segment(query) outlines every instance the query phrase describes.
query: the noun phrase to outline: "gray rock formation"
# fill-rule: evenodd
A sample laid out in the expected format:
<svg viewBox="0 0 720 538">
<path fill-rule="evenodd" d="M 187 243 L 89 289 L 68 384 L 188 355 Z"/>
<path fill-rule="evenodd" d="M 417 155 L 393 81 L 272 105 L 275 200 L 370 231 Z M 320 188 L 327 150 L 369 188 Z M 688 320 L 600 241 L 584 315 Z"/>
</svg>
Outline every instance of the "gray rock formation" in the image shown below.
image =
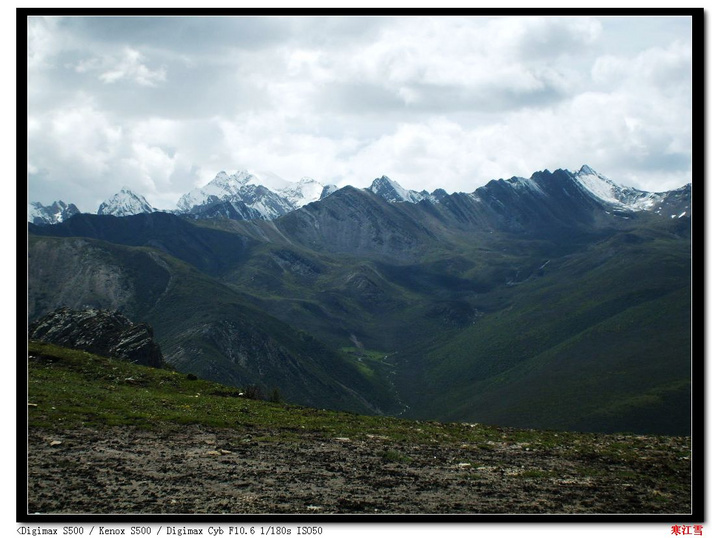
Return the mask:
<svg viewBox="0 0 720 538">
<path fill-rule="evenodd" d="M 118 312 L 94 309 L 76 310 L 63 307 L 44 316 L 29 326 L 29 339 L 43 341 L 71 348 L 83 350 L 100 355 L 118 358 L 146 366 L 161 367 L 164 362 L 159 345 L 154 341 L 152 328 L 144 323 L 134 323 Z"/>
</svg>

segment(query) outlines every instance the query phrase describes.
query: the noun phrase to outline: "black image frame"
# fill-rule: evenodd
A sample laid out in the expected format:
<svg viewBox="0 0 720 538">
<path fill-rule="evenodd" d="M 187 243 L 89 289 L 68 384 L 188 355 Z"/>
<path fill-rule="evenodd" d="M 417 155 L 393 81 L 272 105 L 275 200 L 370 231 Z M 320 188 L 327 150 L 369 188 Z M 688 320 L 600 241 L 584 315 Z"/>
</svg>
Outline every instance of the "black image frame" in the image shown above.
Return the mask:
<svg viewBox="0 0 720 538">
<path fill-rule="evenodd" d="M 27 150 L 27 80 L 25 76 L 27 57 L 27 18 L 34 16 L 281 16 L 518 16 L 687 16 L 692 18 L 693 88 L 693 213 L 692 261 L 693 265 L 692 306 L 692 510 L 690 514 L 609 514 L 605 515 L 555 514 L 504 514 L 452 515 L 400 514 L 395 515 L 321 514 L 173 515 L 91 515 L 29 514 L 26 509 L 27 487 L 27 373 L 26 322 L 17 323 L 17 444 L 16 517 L 18 522 L 35 523 L 194 523 L 282 522 L 289 523 L 369 523 L 373 522 L 410 523 L 424 522 L 455 523 L 701 523 L 705 521 L 706 419 L 705 336 L 706 301 L 705 296 L 705 239 L 706 98 L 705 11 L 700 8 L 450 8 L 216 8 L 210 9 L 188 8 L 159 9 L 81 8 L 17 8 L 16 13 L 17 41 L 17 119 L 16 130 L 18 163 L 24 163 Z M 23 220 L 27 203 L 27 175 L 18 165 L 17 174 L 17 258 L 18 290 L 27 289 L 27 225 Z M 26 300 L 18 291 L 17 304 L 18 320 L 27 320 Z"/>
</svg>

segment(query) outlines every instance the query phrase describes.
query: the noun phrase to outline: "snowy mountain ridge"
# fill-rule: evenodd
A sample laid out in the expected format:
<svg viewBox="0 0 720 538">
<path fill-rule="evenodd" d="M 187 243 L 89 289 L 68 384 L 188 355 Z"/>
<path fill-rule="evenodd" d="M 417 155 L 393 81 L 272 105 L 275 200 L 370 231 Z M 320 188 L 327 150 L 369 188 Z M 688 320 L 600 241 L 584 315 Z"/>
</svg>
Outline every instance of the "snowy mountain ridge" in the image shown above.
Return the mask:
<svg viewBox="0 0 720 538">
<path fill-rule="evenodd" d="M 220 171 L 213 179 L 204 186 L 196 188 L 185 194 L 178 200 L 177 204 L 178 210 L 186 212 L 192 210 L 193 207 L 206 204 L 214 199 L 226 199 L 239 194 L 242 187 L 248 184 L 251 180 L 256 179 L 253 175 L 246 171 L 239 171 L 233 174 L 229 175 L 224 171 Z"/>
<path fill-rule="evenodd" d="M 622 185 L 597 172 L 587 165 L 583 165 L 580 169 L 574 172 L 563 170 L 567 175 L 590 196 L 613 211 L 627 211 L 632 212 L 649 211 L 673 218 L 679 218 L 689 215 L 691 211 L 691 185 L 687 184 L 679 189 L 663 192 L 650 192 Z M 493 180 L 511 186 L 517 190 L 531 190 L 546 197 L 547 193 L 535 179 L 536 173 L 530 178 L 513 177 L 507 180 Z"/>
<path fill-rule="evenodd" d="M 264 219 L 273 220 L 310 203 L 320 201 L 339 189 L 334 185 L 325 185 L 309 177 L 302 177 L 298 182 L 292 183 L 271 173 L 253 173 L 248 170 L 241 170 L 229 174 L 222 170 L 208 183 L 181 196 L 173 213 L 200 219 L 222 217 L 240 220 Z M 587 196 L 606 206 L 608 211 L 615 212 L 649 211 L 672 218 L 682 218 L 691 214 L 691 185 L 665 192 L 649 192 L 621 185 L 594 170 L 586 164 L 576 171 L 559 170 Z M 449 195 L 442 188 L 431 192 L 406 189 L 397 182 L 384 175 L 375 179 L 367 190 L 391 203 L 419 203 L 425 201 L 435 204 Z M 126 216 L 157 211 L 141 196 L 124 186 L 119 192 L 101 204 L 97 213 L 103 215 Z M 481 192 L 494 185 L 503 186 L 520 195 L 524 192 L 537 196 L 551 196 L 547 185 L 540 180 L 541 173 L 537 172 L 528 178 L 514 176 L 509 179 L 492 180 L 472 193 L 457 193 L 476 201 L 480 200 Z M 60 201 L 46 207 L 36 201 L 28 205 L 28 222 L 39 224 L 55 224 L 80 211 L 72 204 L 68 205 Z"/>
<path fill-rule="evenodd" d="M 52 202 L 49 206 L 45 206 L 38 202 L 30 202 L 28 205 L 28 222 L 35 224 L 57 224 L 76 214 L 80 213 L 79 209 L 72 203 L 67 204 L 61 200 Z"/>
</svg>

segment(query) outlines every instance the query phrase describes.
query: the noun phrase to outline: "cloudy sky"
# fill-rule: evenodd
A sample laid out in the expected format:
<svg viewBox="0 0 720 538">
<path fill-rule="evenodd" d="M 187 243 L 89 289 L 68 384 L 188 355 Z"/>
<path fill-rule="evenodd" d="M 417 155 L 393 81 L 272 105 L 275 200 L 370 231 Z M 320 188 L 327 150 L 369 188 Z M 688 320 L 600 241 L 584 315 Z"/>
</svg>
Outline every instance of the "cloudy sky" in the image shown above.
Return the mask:
<svg viewBox="0 0 720 538">
<path fill-rule="evenodd" d="M 172 208 L 182 194 L 211 180 L 219 170 L 271 172 L 293 182 L 306 175 L 326 184 L 366 186 L 384 173 L 407 188 L 469 192 L 493 179 L 529 175 L 539 169 L 577 168 L 586 163 L 617 182 L 658 192 L 691 182 L 691 20 L 683 17 L 559 17 L 410 17 L 278 17 L 28 18 L 28 199 L 48 204 L 60 198 L 90 212 L 125 185 L 142 194 L 157 208 Z"/>
</svg>

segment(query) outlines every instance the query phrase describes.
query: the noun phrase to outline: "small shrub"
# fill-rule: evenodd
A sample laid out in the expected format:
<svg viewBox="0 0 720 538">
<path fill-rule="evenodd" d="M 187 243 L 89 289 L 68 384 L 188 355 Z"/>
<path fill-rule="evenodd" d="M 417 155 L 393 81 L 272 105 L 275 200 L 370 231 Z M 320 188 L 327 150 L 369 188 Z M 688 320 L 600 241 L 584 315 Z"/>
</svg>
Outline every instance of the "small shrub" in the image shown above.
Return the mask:
<svg viewBox="0 0 720 538">
<path fill-rule="evenodd" d="M 242 392 L 244 397 L 248 399 L 256 400 L 260 400 L 264 399 L 264 396 L 262 390 L 259 386 L 255 385 L 251 385 L 244 388 Z"/>
<path fill-rule="evenodd" d="M 389 449 L 382 452 L 381 456 L 384 461 L 391 462 L 407 462 L 411 461 L 409 457 L 396 450 L 392 449 Z"/>
</svg>

